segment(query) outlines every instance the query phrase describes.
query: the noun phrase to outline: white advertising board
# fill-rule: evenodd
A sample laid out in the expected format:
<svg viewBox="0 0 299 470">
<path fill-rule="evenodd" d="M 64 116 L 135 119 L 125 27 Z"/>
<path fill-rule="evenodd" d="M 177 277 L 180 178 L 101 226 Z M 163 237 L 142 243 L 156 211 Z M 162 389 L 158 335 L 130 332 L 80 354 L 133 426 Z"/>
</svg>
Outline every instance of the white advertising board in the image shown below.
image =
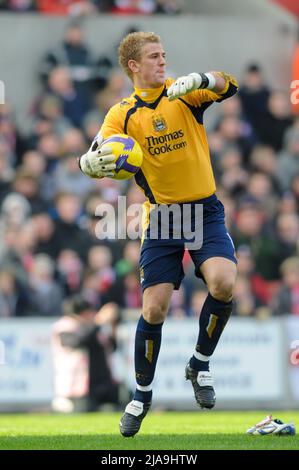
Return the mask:
<svg viewBox="0 0 299 470">
<path fill-rule="evenodd" d="M 53 319 L 28 318 L 24 319 L 16 319 L 2 320 L 0 323 L 0 339 L 2 347 L 2 360 L 0 364 L 0 404 L 11 403 L 24 403 L 47 402 L 51 401 L 53 394 L 53 377 L 50 342 L 51 328 L 53 323 Z"/>
</svg>

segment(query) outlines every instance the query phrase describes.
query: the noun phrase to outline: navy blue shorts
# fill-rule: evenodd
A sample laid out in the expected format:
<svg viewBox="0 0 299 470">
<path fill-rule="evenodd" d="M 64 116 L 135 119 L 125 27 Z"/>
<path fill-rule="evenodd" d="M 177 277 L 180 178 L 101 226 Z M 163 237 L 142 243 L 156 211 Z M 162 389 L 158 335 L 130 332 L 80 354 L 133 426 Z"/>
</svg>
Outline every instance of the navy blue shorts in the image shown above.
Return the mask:
<svg viewBox="0 0 299 470">
<path fill-rule="evenodd" d="M 141 285 L 143 290 L 152 285 L 163 283 L 172 283 L 175 289 L 179 289 L 181 283 L 184 277 L 184 273 L 182 262 L 186 246 L 186 240 L 183 236 L 179 239 L 161 239 L 158 233 L 158 238 L 154 239 L 149 236 L 150 223 L 146 232 L 147 236 L 144 240 L 141 248 L 140 265 L 140 269 Z M 202 236 L 202 243 L 200 248 L 196 249 L 189 248 L 189 252 L 195 267 L 195 276 L 202 278 L 200 271 L 200 265 L 206 260 L 213 257 L 221 257 L 226 258 L 236 263 L 234 244 L 225 226 L 225 217 L 223 204 L 218 199 L 215 194 L 205 199 L 190 203 L 193 209 L 198 204 L 202 204 L 203 209 L 202 216 L 201 230 Z"/>
</svg>

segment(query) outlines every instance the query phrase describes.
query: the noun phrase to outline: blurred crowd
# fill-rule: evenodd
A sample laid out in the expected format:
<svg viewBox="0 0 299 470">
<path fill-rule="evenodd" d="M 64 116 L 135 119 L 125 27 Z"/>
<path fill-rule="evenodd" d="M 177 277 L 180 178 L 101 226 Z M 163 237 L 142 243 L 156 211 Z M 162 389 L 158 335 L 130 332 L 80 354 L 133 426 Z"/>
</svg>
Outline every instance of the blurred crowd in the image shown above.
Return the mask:
<svg viewBox="0 0 299 470">
<path fill-rule="evenodd" d="M 30 132 L 25 135 L 18 126 L 10 103 L 0 106 L 0 317 L 31 316 L 62 316 L 64 301 L 79 293 L 96 311 L 111 301 L 122 309 L 141 309 L 141 296 L 138 261 L 140 245 L 138 240 L 119 239 L 111 233 L 104 239 L 107 228 L 96 212 L 101 203 L 108 202 L 117 210 L 118 196 L 127 195 L 127 205 L 143 203 L 145 197 L 132 180 L 121 182 L 110 179 L 89 179 L 80 172 L 76 158 L 86 151 L 98 130 L 108 109 L 132 91 L 130 82 L 117 67 L 115 50 L 108 51 L 106 56 L 96 58 L 85 42 L 84 33 L 78 23 L 71 23 L 67 29 L 63 41 L 44 55 L 38 71 L 42 90 L 32 104 L 28 118 L 31 122 Z M 274 90 L 269 86 L 259 65 L 253 63 L 248 65 L 242 77 L 238 77 L 240 84 L 239 94 L 216 106 L 216 116 L 209 127 L 208 137 L 218 188 L 218 196 L 225 205 L 227 226 L 234 240 L 239 266 L 239 272 L 235 292 L 235 315 L 264 317 L 289 313 L 299 315 L 299 118 L 292 115 L 288 90 Z M 174 317 L 198 316 L 206 296 L 206 286 L 195 278 L 193 265 L 187 251 L 184 258 L 185 279 L 179 291 L 174 292 L 169 314 Z M 0 4 L 25 6 L 34 2 L 8 1 Z M 97 7 L 105 2 L 87 2 Z M 138 4 L 153 5 L 153 1 L 145 1 Z"/>
<path fill-rule="evenodd" d="M 182 4 L 181 0 L 0 0 L 0 10 L 12 11 L 17 13 L 32 12 L 48 15 L 60 15 L 85 16 L 103 13 L 110 13 L 118 15 L 130 15 L 135 14 L 139 15 L 160 14 L 165 14 L 169 15 L 181 13 Z"/>
</svg>

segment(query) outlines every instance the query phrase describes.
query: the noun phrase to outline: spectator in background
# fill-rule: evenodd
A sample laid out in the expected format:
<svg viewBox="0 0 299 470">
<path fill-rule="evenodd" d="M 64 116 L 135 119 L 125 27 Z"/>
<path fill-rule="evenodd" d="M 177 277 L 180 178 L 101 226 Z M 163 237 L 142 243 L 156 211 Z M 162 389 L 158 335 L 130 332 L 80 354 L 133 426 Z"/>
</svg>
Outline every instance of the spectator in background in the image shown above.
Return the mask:
<svg viewBox="0 0 299 470">
<path fill-rule="evenodd" d="M 122 308 L 140 309 L 142 305 L 142 294 L 140 284 L 140 270 L 135 268 L 131 270 L 132 271 L 128 273 L 124 276 L 123 285 L 124 285 L 123 290 L 123 302 L 120 304 L 124 307 Z"/>
<path fill-rule="evenodd" d="M 136 309 L 141 307 L 142 303 L 142 298 L 140 286 L 140 273 L 139 268 L 135 268 L 131 267 L 125 272 L 121 275 L 117 277 L 113 283 L 109 287 L 109 289 L 106 293 L 104 299 L 117 303 L 121 308 L 128 309 Z"/>
<path fill-rule="evenodd" d="M 45 210 L 48 206 L 54 194 L 55 190 L 55 184 L 54 175 L 49 174 L 46 170 L 47 166 L 47 161 L 44 155 L 40 152 L 36 150 L 31 150 L 26 152 L 23 156 L 23 165 L 20 167 L 25 174 L 30 174 L 32 178 L 39 182 L 39 197 L 41 198 L 42 204 L 41 206 L 35 204 L 34 213 L 38 213 L 42 210 Z"/>
<path fill-rule="evenodd" d="M 242 292 L 247 292 L 249 287 L 254 298 L 253 305 L 265 305 L 269 302 L 272 297 L 272 285 L 264 280 L 262 276 L 257 272 L 255 268 L 255 264 L 250 247 L 246 245 L 240 245 L 236 251 L 236 255 L 238 262 L 238 274 L 244 281 L 240 283 L 239 288 L 239 294 L 242 298 Z M 236 305 L 234 310 L 237 315 L 238 313 L 238 309 Z M 249 283 L 249 286 L 245 286 L 246 282 L 247 279 Z"/>
<path fill-rule="evenodd" d="M 57 272 L 60 283 L 63 287 L 64 291 L 64 297 L 69 297 L 75 294 L 80 291 L 82 282 L 83 272 L 83 264 L 78 255 L 75 251 L 66 249 L 61 251 L 57 260 Z"/>
<path fill-rule="evenodd" d="M 274 315 L 279 315 L 288 314 L 299 315 L 299 257 L 295 256 L 286 259 L 282 264 L 280 268 L 281 273 L 282 277 L 282 285 L 277 294 L 273 300 L 272 307 Z"/>
<path fill-rule="evenodd" d="M 270 176 L 272 180 L 277 192 L 280 188 L 278 183 L 277 174 L 277 166 L 278 160 L 276 155 L 272 147 L 258 144 L 254 147 L 249 159 L 249 168 L 251 171 L 255 171 L 259 172 L 264 173 Z"/>
<path fill-rule="evenodd" d="M 245 245 L 240 245 L 236 251 L 236 255 L 238 263 L 238 272 L 241 275 L 245 277 L 250 277 L 254 274 L 255 270 L 255 265 L 251 250 L 249 246 Z"/>
<path fill-rule="evenodd" d="M 30 133 L 27 140 L 29 149 L 36 149 L 38 145 L 41 138 L 48 135 L 48 134 L 53 133 L 53 123 L 47 118 L 39 114 L 38 105 L 34 104 L 31 111 L 33 119 Z"/>
<path fill-rule="evenodd" d="M 60 137 L 52 132 L 48 133 L 48 132 L 44 134 L 37 137 L 37 143 L 36 147 L 38 151 L 42 154 L 46 161 L 46 171 L 47 175 L 51 176 L 61 156 L 61 141 Z M 53 197 L 53 194 L 50 196 Z"/>
<path fill-rule="evenodd" d="M 243 80 L 240 86 L 238 95 L 242 103 L 243 112 L 258 134 L 258 118 L 266 113 L 268 100 L 270 94 L 270 90 L 264 79 L 262 70 L 258 64 L 252 63 L 247 66 L 244 75 Z"/>
<path fill-rule="evenodd" d="M 238 272 L 236 292 L 237 301 L 234 307 L 234 314 L 239 315 L 247 315 L 264 317 L 270 315 L 270 311 L 265 307 L 271 303 L 273 296 L 276 292 L 278 287 L 278 281 L 269 282 L 264 279 L 259 272 L 256 271 L 255 262 L 250 247 L 246 245 L 240 245 L 237 250 L 236 255 L 238 262 Z"/>
<path fill-rule="evenodd" d="M 62 313 L 62 309 L 63 293 L 61 288 L 58 283 L 54 279 L 54 273 L 55 265 L 49 256 L 44 254 L 39 254 L 34 257 L 29 274 L 29 290 L 28 294 L 29 300 L 29 305 L 28 309 L 31 316 L 60 316 Z"/>
<path fill-rule="evenodd" d="M 133 270 L 131 269 L 137 269 L 139 265 L 140 247 L 139 240 L 130 240 L 125 244 L 123 252 L 123 256 L 115 265 L 116 274 L 119 276 L 122 276 Z"/>
<path fill-rule="evenodd" d="M 218 167 L 219 175 L 218 177 L 222 184 L 222 186 L 227 192 L 235 197 L 245 192 L 249 177 L 248 172 L 244 168 L 242 157 L 242 153 L 240 151 L 237 147 L 231 147 L 226 150 L 222 155 L 218 163 Z"/>
<path fill-rule="evenodd" d="M 256 118 L 257 128 L 256 127 L 257 134 L 261 143 L 272 147 L 276 151 L 280 151 L 283 146 L 283 141 L 284 135 L 288 127 L 292 126 L 293 119 L 291 115 L 290 104 L 289 97 L 287 93 L 279 91 L 272 91 L 269 97 L 266 111 Z"/>
<path fill-rule="evenodd" d="M 106 304 L 97 312 L 92 305 L 80 296 L 76 296 L 66 305 L 63 317 L 53 325 L 53 348 L 54 370 L 55 398 L 53 402 L 53 410 L 65 412 L 80 411 L 95 411 L 100 406 L 107 403 L 119 404 L 119 395 L 120 387 L 111 374 L 109 363 L 109 357 L 115 347 L 115 333 L 118 320 L 118 311 L 115 304 Z"/>
<path fill-rule="evenodd" d="M 90 103 L 84 94 L 77 91 L 72 82 L 69 70 L 67 67 L 59 66 L 56 67 L 50 72 L 47 85 L 48 85 L 48 92 L 59 98 L 62 103 L 64 116 L 76 127 L 80 127 L 80 126 L 85 115 L 90 109 Z"/>
<path fill-rule="evenodd" d="M 35 234 L 32 230 L 32 224 L 28 222 L 21 227 L 9 226 L 5 228 L 1 237 L 3 244 L 1 247 L 0 258 L 1 268 L 10 271 L 15 277 L 19 283 L 25 286 L 27 286 L 28 270 L 31 265 L 33 254 L 33 250 L 35 242 Z"/>
<path fill-rule="evenodd" d="M 98 286 L 98 277 L 97 272 L 88 268 L 84 270 L 82 282 L 81 293 L 82 297 L 90 303 L 94 309 L 98 310 L 102 304 L 102 299 L 99 293 Z M 119 305 L 119 303 L 113 299 L 112 300 Z"/>
<path fill-rule="evenodd" d="M 89 249 L 88 254 L 88 262 L 87 266 L 92 272 L 96 273 L 97 281 L 97 290 L 101 300 L 102 300 L 102 303 L 110 300 L 109 294 L 111 287 L 114 283 L 116 277 L 115 272 L 112 266 L 112 255 L 110 249 L 106 246 L 103 245 L 93 246 L 93 247 Z"/>
<path fill-rule="evenodd" d="M 283 191 L 289 189 L 292 183 L 293 178 L 299 171 L 299 130 L 296 129 L 293 133 L 288 133 L 285 144 L 285 148 L 280 152 L 278 156 L 277 173 L 277 178 Z"/>
<path fill-rule="evenodd" d="M 34 227 L 29 217 L 30 213 L 30 206 L 27 200 L 21 195 L 17 193 L 10 193 L 4 200 L 1 208 L 0 231 L 0 259 L 1 267 L 5 269 L 9 269 L 14 275 L 19 282 L 25 285 L 27 281 L 27 272 L 32 260 L 34 247 L 36 242 L 36 236 Z"/>
<path fill-rule="evenodd" d="M 35 228 L 36 237 L 35 254 L 43 253 L 49 255 L 52 259 L 56 259 L 58 255 L 59 243 L 57 236 L 55 232 L 55 226 L 53 221 L 49 214 L 45 212 L 41 212 L 36 214 L 31 218 Z"/>
<path fill-rule="evenodd" d="M 31 213 L 31 208 L 29 203 L 27 199 L 21 194 L 17 192 L 10 192 L 3 200 L 0 213 L 1 219 L 1 224 L 2 228 L 12 226 L 18 228 L 26 221 Z"/>
<path fill-rule="evenodd" d="M 246 245 L 250 247 L 256 265 L 256 269 L 264 279 L 269 280 L 278 279 L 279 275 L 278 271 L 277 258 L 279 250 L 279 246 L 278 242 L 274 237 L 267 215 L 262 209 L 260 205 L 256 199 L 249 195 L 245 195 L 240 201 L 236 216 L 236 222 L 232 232 L 232 237 L 237 248 L 241 245 Z"/>
<path fill-rule="evenodd" d="M 109 291 L 109 298 L 113 301 L 117 303 L 123 308 L 128 308 L 132 309 L 141 307 L 141 292 L 139 280 L 139 267 L 140 245 L 139 241 L 130 240 L 124 245 L 122 257 L 116 262 L 115 267 L 116 278 Z"/>
<path fill-rule="evenodd" d="M 29 204 L 32 213 L 36 213 L 48 210 L 48 205 L 46 201 L 42 197 L 39 192 L 40 188 L 39 186 L 40 182 L 37 177 L 36 177 L 27 169 L 23 167 L 19 167 L 16 173 L 12 186 L 13 190 L 18 193 L 22 195 L 26 199 Z"/>
<path fill-rule="evenodd" d="M 298 201 L 297 203 L 296 195 L 295 191 L 287 190 L 281 196 L 281 198 L 278 205 L 278 211 L 277 209 L 278 214 L 293 214 L 297 212 L 299 208 Z"/>
<path fill-rule="evenodd" d="M 47 93 L 42 96 L 40 100 L 36 105 L 36 109 L 32 111 L 34 111 L 36 115 L 33 130 L 31 137 L 31 141 L 32 145 L 36 144 L 36 139 L 39 135 L 48 133 L 53 132 L 61 137 L 72 125 L 70 120 L 63 115 L 63 104 L 60 98 L 50 93 L 48 95 Z M 37 137 L 34 133 L 38 133 Z"/>
<path fill-rule="evenodd" d="M 44 174 L 45 174 L 46 164 L 44 156 L 39 152 L 35 150 L 31 150 L 26 152 L 25 152 L 22 157 L 23 163 L 22 167 L 25 171 L 29 173 L 34 177 L 40 180 L 40 183 L 43 184 Z"/>
<path fill-rule="evenodd" d="M 255 143 L 255 139 L 254 135 L 250 132 L 248 128 L 244 127 L 239 117 L 232 115 L 225 115 L 219 122 L 218 130 L 222 139 L 222 152 L 229 148 L 236 147 L 242 152 L 243 158 L 246 164 L 251 151 Z"/>
<path fill-rule="evenodd" d="M 73 154 L 69 154 L 64 156 L 63 160 L 60 161 L 57 166 L 53 175 L 54 179 L 55 189 L 56 194 L 60 192 L 65 191 L 83 198 L 87 196 L 94 186 L 93 180 L 87 180 L 78 167 L 76 160 L 76 156 Z"/>
<path fill-rule="evenodd" d="M 277 209 L 278 199 L 277 187 L 275 192 L 274 188 L 274 182 L 270 175 L 263 172 L 252 172 L 249 178 L 247 186 L 247 194 L 253 197 L 257 202 L 260 206 L 271 219 L 275 214 Z"/>
<path fill-rule="evenodd" d="M 90 192 L 88 197 L 86 200 L 84 209 L 85 215 L 85 220 L 84 220 L 86 229 L 90 238 L 90 243 L 92 246 L 97 245 L 104 246 L 108 247 L 111 253 L 113 261 L 113 264 L 120 260 L 121 258 L 123 247 L 126 243 L 126 240 L 119 240 L 117 237 L 111 238 L 108 237 L 103 239 L 102 234 L 102 228 L 104 228 L 101 223 L 104 218 L 100 215 L 96 215 L 99 213 L 97 211 L 101 206 L 104 202 L 99 192 Z"/>
<path fill-rule="evenodd" d="M 233 313 L 238 316 L 254 316 L 256 312 L 257 304 L 258 306 L 258 301 L 251 289 L 250 280 L 248 277 L 242 275 L 238 275 L 235 286 L 234 293 L 236 301 L 234 304 L 234 308 Z"/>
<path fill-rule="evenodd" d="M 52 71 L 58 67 L 64 67 L 68 69 L 69 75 L 76 92 L 83 100 L 91 101 L 91 87 L 95 79 L 95 64 L 93 56 L 89 48 L 85 43 L 84 32 L 79 22 L 74 20 L 67 25 L 63 41 L 53 49 L 47 52 L 42 61 L 40 69 L 43 82 L 46 83 Z"/>
<path fill-rule="evenodd" d="M 221 196 L 221 199 L 225 208 L 226 214 L 226 226 L 229 232 L 232 228 L 233 223 L 234 224 L 235 217 L 237 204 L 237 200 L 228 193 L 225 191 L 221 190 L 220 186 L 219 192 L 219 196 Z"/>
<path fill-rule="evenodd" d="M 28 302 L 28 294 L 23 286 L 18 282 L 13 273 L 8 270 L 0 270 L 0 319 L 5 318 L 24 316 L 29 312 L 27 312 Z"/>
<path fill-rule="evenodd" d="M 241 99 L 235 94 L 230 100 L 224 101 L 219 114 L 216 120 L 215 129 L 218 129 L 220 123 L 227 118 L 234 118 L 238 121 L 239 125 L 239 130 L 241 138 L 247 140 L 254 144 L 256 143 L 256 134 L 254 130 L 252 125 L 248 119 L 244 114 L 242 107 Z"/>
<path fill-rule="evenodd" d="M 84 261 L 86 258 L 89 246 L 90 237 L 87 231 L 79 226 L 78 222 L 81 210 L 81 203 L 79 197 L 73 194 L 61 192 L 57 195 L 55 208 L 57 212 L 57 217 L 55 221 L 55 237 L 57 241 L 57 249 L 58 253 L 65 249 L 70 249 L 75 251 L 80 257 Z"/>
<path fill-rule="evenodd" d="M 52 179 L 52 190 L 54 195 L 62 191 L 71 193 L 83 198 L 90 192 L 95 185 L 95 181 L 87 181 L 78 170 L 75 166 L 76 156 L 82 152 L 86 147 L 85 141 L 82 131 L 72 127 L 65 131 L 61 139 L 61 156 L 53 170 Z"/>
<path fill-rule="evenodd" d="M 296 255 L 297 246 L 299 238 L 299 216 L 295 213 L 283 213 L 279 214 L 276 220 L 276 236 L 279 243 L 279 254 L 278 265 L 280 265 L 285 259 Z"/>
<path fill-rule="evenodd" d="M 61 143 L 62 151 L 62 155 L 67 155 L 71 153 L 76 154 L 79 152 L 79 154 L 82 150 L 86 149 L 86 143 L 82 131 L 73 127 L 72 127 L 65 132 L 62 137 Z"/>
<path fill-rule="evenodd" d="M 1 104 L 0 109 L 0 143 L 3 142 L 6 146 L 6 157 L 10 165 L 14 167 L 20 163 L 20 156 L 26 149 L 26 141 L 22 137 L 19 132 L 16 125 L 11 106 L 10 104 Z"/>
<path fill-rule="evenodd" d="M 14 175 L 14 170 L 11 165 L 8 158 L 7 153 L 7 147 L 5 143 L 0 141 L 0 204 L 5 197 L 10 191 L 10 184 L 13 179 Z"/>
<path fill-rule="evenodd" d="M 100 110 L 94 109 L 87 113 L 87 114 L 84 119 L 82 124 L 82 128 L 86 141 L 88 141 L 92 140 L 92 137 L 97 134 L 98 130 L 101 125 L 103 121 L 103 114 Z"/>
<path fill-rule="evenodd" d="M 154 13 L 172 15 L 181 13 L 181 9 L 179 4 L 177 0 L 156 0 L 156 7 Z"/>
</svg>

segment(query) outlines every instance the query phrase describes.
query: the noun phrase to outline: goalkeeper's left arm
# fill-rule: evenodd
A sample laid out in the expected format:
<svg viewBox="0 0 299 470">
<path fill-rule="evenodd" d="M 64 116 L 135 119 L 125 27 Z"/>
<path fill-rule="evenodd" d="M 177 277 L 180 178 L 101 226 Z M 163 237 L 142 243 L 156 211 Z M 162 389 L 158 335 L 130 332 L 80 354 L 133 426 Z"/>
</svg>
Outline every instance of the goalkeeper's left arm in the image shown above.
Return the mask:
<svg viewBox="0 0 299 470">
<path fill-rule="evenodd" d="M 190 73 L 189 75 L 180 77 L 171 85 L 167 91 L 168 98 L 171 101 L 187 94 L 193 91 L 200 89 L 207 89 L 212 91 L 218 94 L 222 94 L 229 88 L 229 84 L 232 83 L 237 91 L 237 83 L 236 79 L 232 76 L 222 72 L 216 72 L 212 72 L 204 73 Z"/>
</svg>

